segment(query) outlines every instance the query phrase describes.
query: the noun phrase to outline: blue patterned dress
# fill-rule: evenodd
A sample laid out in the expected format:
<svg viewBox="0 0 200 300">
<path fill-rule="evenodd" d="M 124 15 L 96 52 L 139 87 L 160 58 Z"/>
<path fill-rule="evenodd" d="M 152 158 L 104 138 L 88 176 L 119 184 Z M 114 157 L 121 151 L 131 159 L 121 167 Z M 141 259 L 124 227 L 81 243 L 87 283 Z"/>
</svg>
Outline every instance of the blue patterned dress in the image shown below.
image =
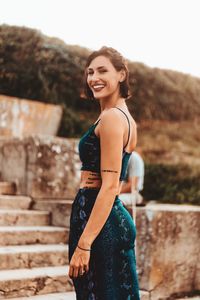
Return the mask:
<svg viewBox="0 0 200 300">
<path fill-rule="evenodd" d="M 89 266 L 89 271 L 82 276 L 73 279 L 77 300 L 140 300 L 138 279 L 136 269 L 135 245 L 136 231 L 135 225 L 130 215 L 123 205 L 118 196 L 116 196 L 113 206 L 108 218 L 99 234 L 92 244 Z M 80 188 L 77 193 L 72 206 L 70 222 L 69 249 L 69 262 L 77 246 L 80 237 L 86 225 L 91 213 L 94 204 L 99 192 L 99 188 Z M 100 173 L 100 141 L 94 130 L 99 121 L 93 124 L 80 140 L 79 145 L 79 153 L 82 164 L 82 170 L 87 170 Z M 128 162 L 131 154 L 123 150 L 122 168 L 119 180 L 123 180 L 125 176 Z M 129 136 L 130 134 L 130 122 L 129 124 Z"/>
</svg>

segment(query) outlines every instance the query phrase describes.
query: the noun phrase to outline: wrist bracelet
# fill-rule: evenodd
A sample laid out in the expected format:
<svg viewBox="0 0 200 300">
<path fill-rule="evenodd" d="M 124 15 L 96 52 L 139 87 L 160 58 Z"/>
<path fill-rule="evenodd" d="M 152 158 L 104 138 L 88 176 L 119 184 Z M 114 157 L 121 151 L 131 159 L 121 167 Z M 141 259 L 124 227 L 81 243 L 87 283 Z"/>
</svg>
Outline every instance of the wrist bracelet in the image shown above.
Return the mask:
<svg viewBox="0 0 200 300">
<path fill-rule="evenodd" d="M 77 246 L 78 248 L 85 251 L 91 251 L 91 249 L 87 249 L 83 248 L 78 245 Z"/>
</svg>

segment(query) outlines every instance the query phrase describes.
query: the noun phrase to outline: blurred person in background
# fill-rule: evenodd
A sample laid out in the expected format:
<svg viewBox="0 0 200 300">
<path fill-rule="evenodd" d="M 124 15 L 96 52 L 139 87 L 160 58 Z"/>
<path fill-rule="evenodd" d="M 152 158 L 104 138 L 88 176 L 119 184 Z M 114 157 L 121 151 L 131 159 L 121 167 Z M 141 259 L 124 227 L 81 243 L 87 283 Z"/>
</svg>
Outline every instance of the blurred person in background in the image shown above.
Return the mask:
<svg viewBox="0 0 200 300">
<path fill-rule="evenodd" d="M 143 189 L 144 179 L 145 169 L 144 162 L 142 156 L 142 151 L 141 147 L 136 147 L 136 148 L 132 153 L 128 163 L 128 166 L 125 181 L 124 181 L 120 192 L 120 196 L 119 197 L 125 206 L 130 206 L 134 205 L 139 206 L 144 206 L 145 202 L 143 196 L 140 194 Z"/>
</svg>

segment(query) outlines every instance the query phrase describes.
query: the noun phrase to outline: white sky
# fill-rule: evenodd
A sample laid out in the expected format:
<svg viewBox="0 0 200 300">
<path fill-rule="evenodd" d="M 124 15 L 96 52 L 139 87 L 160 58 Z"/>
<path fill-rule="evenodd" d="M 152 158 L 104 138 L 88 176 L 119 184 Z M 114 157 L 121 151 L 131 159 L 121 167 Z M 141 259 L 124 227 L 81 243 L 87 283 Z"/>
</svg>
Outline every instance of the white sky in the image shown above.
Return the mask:
<svg viewBox="0 0 200 300">
<path fill-rule="evenodd" d="M 100 0 L 98 1 L 92 0 L 0 0 L 0 24 L 16 25 L 34 28 L 41 30 L 44 34 L 61 38 L 68 44 L 74 44 L 95 50 L 104 45 L 111 46 L 117 49 L 127 58 L 133 61 L 143 62 L 149 66 L 170 69 L 179 71 L 200 77 L 200 33 L 199 0 Z"/>
</svg>

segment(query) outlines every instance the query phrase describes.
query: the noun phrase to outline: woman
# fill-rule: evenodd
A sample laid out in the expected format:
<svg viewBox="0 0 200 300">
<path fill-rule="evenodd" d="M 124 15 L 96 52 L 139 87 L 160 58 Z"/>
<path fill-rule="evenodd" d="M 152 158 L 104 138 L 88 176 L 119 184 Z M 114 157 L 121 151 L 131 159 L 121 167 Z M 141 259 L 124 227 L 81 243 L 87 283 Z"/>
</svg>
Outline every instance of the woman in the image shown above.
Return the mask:
<svg viewBox="0 0 200 300">
<path fill-rule="evenodd" d="M 93 52 L 89 57 L 86 64 L 85 81 L 87 96 L 98 101 L 100 105 L 101 111 L 98 119 L 81 138 L 79 144 L 79 151 L 82 167 L 80 188 L 73 202 L 70 223 L 69 250 L 69 276 L 73 279 L 77 300 L 140 300 L 137 275 L 134 244 L 136 235 L 135 225 L 131 217 L 120 201 L 119 197 L 122 181 L 124 179 L 129 158 L 136 145 L 136 125 L 128 110 L 125 100 L 129 96 L 128 79 L 128 69 L 122 56 L 115 49 L 108 47 L 104 47 L 97 51 Z"/>
</svg>

